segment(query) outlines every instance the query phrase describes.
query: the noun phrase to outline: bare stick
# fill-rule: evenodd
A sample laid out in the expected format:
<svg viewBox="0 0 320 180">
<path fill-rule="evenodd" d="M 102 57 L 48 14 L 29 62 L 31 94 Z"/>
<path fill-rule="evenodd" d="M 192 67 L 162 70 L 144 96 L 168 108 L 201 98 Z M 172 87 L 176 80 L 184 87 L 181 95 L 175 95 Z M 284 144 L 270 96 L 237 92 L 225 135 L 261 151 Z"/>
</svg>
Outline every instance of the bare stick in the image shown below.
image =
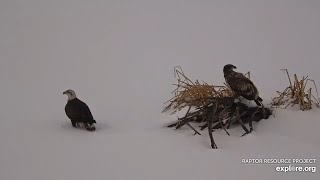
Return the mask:
<svg viewBox="0 0 320 180">
<path fill-rule="evenodd" d="M 195 132 L 194 136 L 196 134 L 201 135 L 198 131 L 189 124 L 189 122 L 186 122 L 186 123 L 191 129 L 195 131 Z"/>
<path fill-rule="evenodd" d="M 316 99 L 319 104 L 320 101 L 319 96 L 316 84 L 314 80 L 308 79 L 306 80 L 308 81 L 312 81 L 314 85 L 316 91 L 317 97 L 317 99 Z"/>
<path fill-rule="evenodd" d="M 289 81 L 291 89 L 293 90 L 293 88 L 289 74 L 287 69 L 281 69 L 282 71 L 286 71 Z"/>
<path fill-rule="evenodd" d="M 208 126 L 208 131 L 210 138 L 211 143 L 211 147 L 214 149 L 217 149 L 217 146 L 214 141 L 212 133 L 212 123 L 213 117 L 217 109 L 217 103 L 215 103 L 212 108 L 211 112 L 209 113 L 207 118 Z"/>
<path fill-rule="evenodd" d="M 248 76 L 248 79 L 250 79 L 250 71 L 249 71 L 245 74 L 244 75 L 244 76 Z"/>
<path fill-rule="evenodd" d="M 190 111 L 191 107 L 190 105 L 185 116 L 183 119 L 184 119 L 185 123 L 186 124 L 193 130 L 195 131 L 195 134 L 202 135 L 200 133 L 189 124 L 187 117 Z M 179 124 L 181 123 L 178 123 L 176 129 L 180 128 L 182 125 Z"/>
</svg>

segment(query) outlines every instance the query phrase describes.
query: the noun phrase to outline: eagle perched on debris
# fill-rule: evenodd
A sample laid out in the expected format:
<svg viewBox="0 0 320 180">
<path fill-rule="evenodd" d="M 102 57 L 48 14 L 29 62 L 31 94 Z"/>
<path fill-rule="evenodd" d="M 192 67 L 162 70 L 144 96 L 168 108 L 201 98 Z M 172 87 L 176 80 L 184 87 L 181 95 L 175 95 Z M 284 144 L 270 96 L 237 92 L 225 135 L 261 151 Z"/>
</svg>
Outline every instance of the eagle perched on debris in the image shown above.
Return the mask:
<svg viewBox="0 0 320 180">
<path fill-rule="evenodd" d="M 223 71 L 226 82 L 236 95 L 241 96 L 248 100 L 254 100 L 257 105 L 259 106 L 263 106 L 261 102 L 263 101 L 262 98 L 259 97 L 259 93 L 256 87 L 251 80 L 244 76 L 242 73 L 236 72 L 232 69 L 236 69 L 236 66 L 235 66 L 231 64 L 228 64 L 224 66 Z"/>
<path fill-rule="evenodd" d="M 77 98 L 75 92 L 72 90 L 70 89 L 62 93 L 65 94 L 68 96 L 68 101 L 65 107 L 65 111 L 67 116 L 68 116 L 71 121 L 73 127 L 81 127 L 82 129 L 83 125 L 88 131 L 94 131 L 95 129 L 94 123 L 96 123 L 96 121 L 94 120 L 90 110 L 88 106 L 83 102 Z"/>
</svg>

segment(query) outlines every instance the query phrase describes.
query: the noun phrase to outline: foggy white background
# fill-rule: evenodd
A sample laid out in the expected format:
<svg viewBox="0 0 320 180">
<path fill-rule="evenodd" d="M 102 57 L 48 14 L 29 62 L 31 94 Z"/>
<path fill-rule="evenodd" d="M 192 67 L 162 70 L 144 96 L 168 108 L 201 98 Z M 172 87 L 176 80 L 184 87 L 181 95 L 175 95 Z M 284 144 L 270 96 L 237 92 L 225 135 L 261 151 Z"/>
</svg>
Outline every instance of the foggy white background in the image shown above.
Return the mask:
<svg viewBox="0 0 320 180">
<path fill-rule="evenodd" d="M 106 149 L 110 148 L 110 141 L 117 141 L 117 137 L 106 140 L 107 132 L 119 133 L 140 133 L 142 139 L 148 137 L 152 129 L 163 128 L 164 120 L 161 112 L 164 102 L 170 98 L 174 83 L 173 70 L 174 66 L 181 66 L 188 77 L 194 80 L 199 79 L 218 86 L 224 82 L 222 69 L 225 64 L 231 63 L 238 67 L 237 72 L 251 72 L 251 78 L 257 86 L 263 99 L 267 102 L 274 96 L 276 90 L 282 90 L 287 84 L 287 78 L 280 68 L 288 68 L 290 73 L 296 73 L 300 76 L 307 75 L 312 79 L 319 80 L 320 76 L 318 68 L 320 64 L 320 1 L 314 0 L 256 0 L 214 0 L 105 0 L 54 0 L 1 0 L 0 5 L 0 98 L 1 102 L 0 115 L 1 122 L 0 129 L 0 179 L 42 179 L 31 173 L 42 167 L 43 163 L 27 166 L 31 157 L 23 152 L 32 153 L 42 161 L 47 161 L 38 157 L 39 152 L 46 152 L 56 158 L 53 152 L 64 154 L 65 147 L 58 143 L 74 133 L 64 112 L 67 97 L 62 95 L 63 91 L 71 88 L 77 93 L 78 97 L 89 105 L 100 130 L 96 136 L 76 131 L 77 135 L 82 136 L 93 149 L 96 145 L 87 137 L 95 138 L 97 144 L 105 143 Z M 42 175 L 50 175 L 46 179 L 72 178 L 73 172 L 65 172 L 56 177 L 47 172 Z M 164 142 L 179 135 L 174 133 L 170 135 L 163 134 L 156 137 L 165 136 Z M 196 143 L 192 146 L 206 146 L 209 142 L 205 137 L 201 145 Z M 138 145 L 127 134 L 130 147 Z M 187 136 L 184 143 L 198 140 Z M 82 147 L 80 138 L 75 149 Z M 66 140 L 65 145 L 72 149 L 72 145 Z M 47 149 L 43 150 L 42 142 L 46 143 Z M 217 146 L 224 146 L 222 139 Z M 99 174 L 96 179 L 107 177 Z M 67 159 L 69 155 L 64 155 L 62 159 Z M 129 179 L 140 179 L 134 176 Z M 32 171 L 27 171 L 28 166 Z"/>
</svg>

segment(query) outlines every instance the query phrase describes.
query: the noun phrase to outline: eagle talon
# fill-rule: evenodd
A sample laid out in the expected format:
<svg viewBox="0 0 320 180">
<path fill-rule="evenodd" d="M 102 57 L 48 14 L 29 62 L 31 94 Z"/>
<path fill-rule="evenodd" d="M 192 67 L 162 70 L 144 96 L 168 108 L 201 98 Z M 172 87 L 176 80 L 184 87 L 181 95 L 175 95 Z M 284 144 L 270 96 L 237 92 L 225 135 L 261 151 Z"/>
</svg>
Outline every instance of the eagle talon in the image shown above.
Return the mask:
<svg viewBox="0 0 320 180">
<path fill-rule="evenodd" d="M 217 149 L 217 145 L 216 144 L 212 144 L 214 145 L 211 145 L 212 149 Z"/>
<path fill-rule="evenodd" d="M 75 127 L 77 127 L 77 123 L 72 122 L 72 126 Z"/>
<path fill-rule="evenodd" d="M 95 127 L 91 128 L 86 128 L 86 130 L 91 131 L 95 131 Z"/>
<path fill-rule="evenodd" d="M 86 122 L 85 127 L 85 129 L 89 131 L 94 131 L 95 130 L 95 126 L 92 124 L 87 124 Z"/>
</svg>

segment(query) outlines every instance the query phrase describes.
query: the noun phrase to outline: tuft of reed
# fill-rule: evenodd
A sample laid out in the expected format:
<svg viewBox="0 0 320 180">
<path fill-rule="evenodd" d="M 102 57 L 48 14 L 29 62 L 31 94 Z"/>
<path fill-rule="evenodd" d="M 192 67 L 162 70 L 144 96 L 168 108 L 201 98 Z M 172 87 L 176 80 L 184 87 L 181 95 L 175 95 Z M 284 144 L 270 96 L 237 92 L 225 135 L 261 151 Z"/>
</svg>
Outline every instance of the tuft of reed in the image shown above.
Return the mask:
<svg viewBox="0 0 320 180">
<path fill-rule="evenodd" d="M 308 79 L 308 76 L 303 76 L 300 80 L 296 74 L 294 74 L 292 83 L 289 73 L 287 69 L 281 69 L 281 70 L 286 72 L 288 78 L 289 84 L 289 86 L 282 91 L 277 91 L 278 96 L 277 96 L 272 99 L 272 104 L 271 102 L 272 107 L 282 107 L 286 108 L 291 105 L 291 107 L 298 105 L 302 111 L 308 110 L 312 109 L 313 105 L 314 105 L 319 108 L 320 106 L 319 101 L 320 103 L 320 99 L 319 99 L 317 87 L 315 81 L 311 79 Z M 311 87 L 307 89 L 308 81 L 313 82 L 313 83 L 317 96 L 315 96 L 311 93 L 313 92 Z"/>
</svg>

